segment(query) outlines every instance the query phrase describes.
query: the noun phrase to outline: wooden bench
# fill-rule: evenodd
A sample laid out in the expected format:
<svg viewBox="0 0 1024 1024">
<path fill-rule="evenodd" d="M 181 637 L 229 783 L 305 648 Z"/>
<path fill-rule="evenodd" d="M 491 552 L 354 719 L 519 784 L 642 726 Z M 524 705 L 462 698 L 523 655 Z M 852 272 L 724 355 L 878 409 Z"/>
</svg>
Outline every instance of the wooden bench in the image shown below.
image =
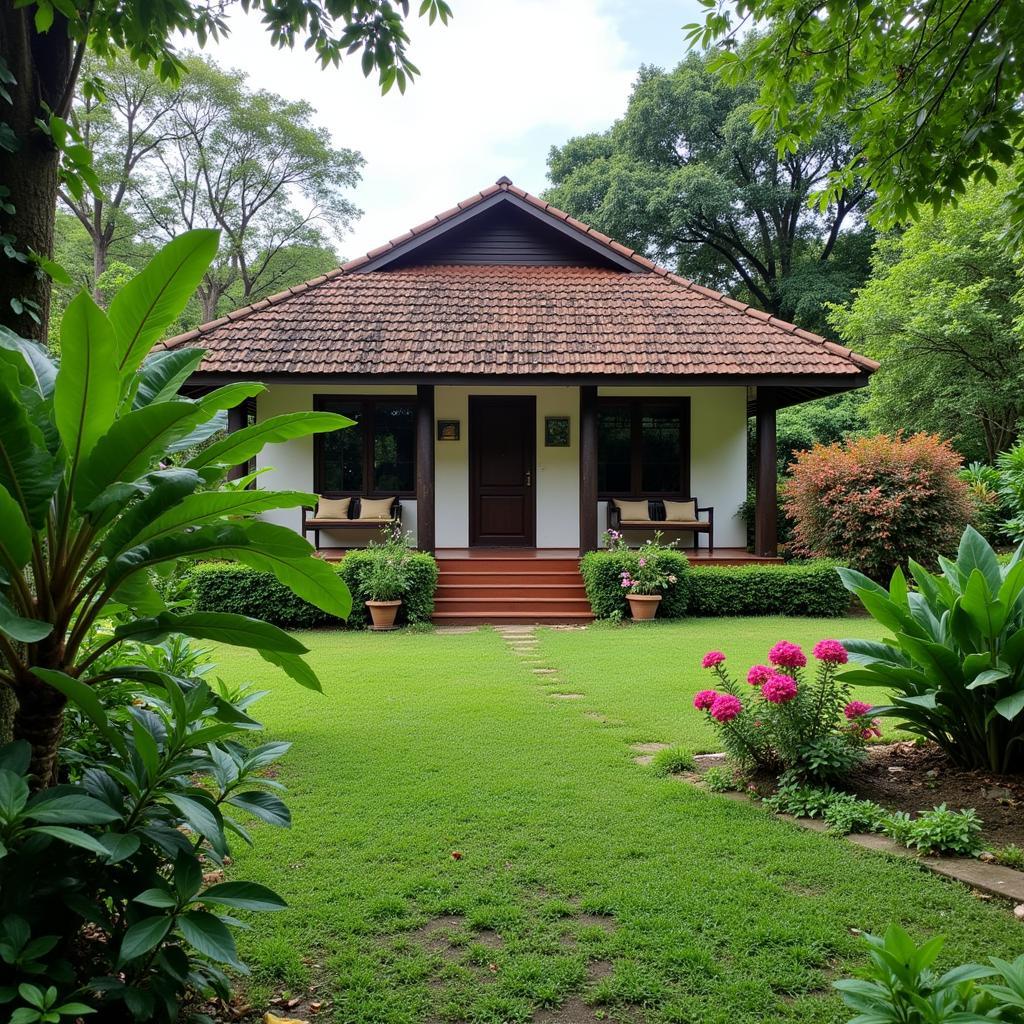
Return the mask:
<svg viewBox="0 0 1024 1024">
<path fill-rule="evenodd" d="M 699 507 L 696 497 L 678 500 L 694 502 L 697 519 L 689 521 L 667 521 L 664 502 L 660 499 L 648 499 L 648 519 L 623 519 L 621 510 L 614 499 L 609 500 L 607 506 L 608 529 L 622 533 L 626 530 L 643 529 L 678 533 L 693 532 L 693 550 L 699 550 L 699 537 L 701 533 L 707 534 L 709 554 L 714 551 L 713 531 L 714 507 Z M 704 521 L 699 518 L 702 513 L 706 513 L 707 517 Z M 629 500 L 643 501 L 643 497 Z"/>
<path fill-rule="evenodd" d="M 321 518 L 316 516 L 314 508 L 305 505 L 302 509 L 302 533 L 304 537 L 311 531 L 314 535 L 314 543 L 316 550 L 321 550 L 320 539 L 320 530 L 359 529 L 363 530 L 391 526 L 401 523 L 402 508 L 400 499 L 395 498 L 389 509 L 389 519 L 359 519 L 362 498 L 355 497 L 350 501 L 348 518 Z"/>
</svg>

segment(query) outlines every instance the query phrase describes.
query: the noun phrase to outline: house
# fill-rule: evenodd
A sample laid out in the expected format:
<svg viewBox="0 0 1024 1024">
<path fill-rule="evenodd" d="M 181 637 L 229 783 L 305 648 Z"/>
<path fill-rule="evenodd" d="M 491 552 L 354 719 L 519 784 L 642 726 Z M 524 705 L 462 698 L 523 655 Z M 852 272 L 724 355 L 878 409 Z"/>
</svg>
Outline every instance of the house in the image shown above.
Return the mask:
<svg viewBox="0 0 1024 1024">
<path fill-rule="evenodd" d="M 191 383 L 212 386 L 241 378 L 262 380 L 269 387 L 242 416 L 261 418 L 296 410 L 329 409 L 349 415 L 357 427 L 268 447 L 260 457 L 270 486 L 314 491 L 329 498 L 399 499 L 404 526 L 422 549 L 466 557 L 518 553 L 521 558 L 563 555 L 567 560 L 596 547 L 607 524 L 609 501 L 690 499 L 714 511 L 714 558 L 745 558 L 746 524 L 736 515 L 747 489 L 747 417 L 756 416 L 758 479 L 755 556 L 775 557 L 775 422 L 777 409 L 865 385 L 878 364 L 833 342 L 678 276 L 502 179 L 469 199 L 330 273 L 253 304 L 164 343 L 203 347 L 208 353 Z M 372 525 L 365 530 L 321 531 L 320 543 L 337 551 L 373 537 Z M 280 512 L 267 517 L 300 529 L 297 513 Z M 709 557 L 708 537 L 697 533 L 698 557 Z"/>
</svg>

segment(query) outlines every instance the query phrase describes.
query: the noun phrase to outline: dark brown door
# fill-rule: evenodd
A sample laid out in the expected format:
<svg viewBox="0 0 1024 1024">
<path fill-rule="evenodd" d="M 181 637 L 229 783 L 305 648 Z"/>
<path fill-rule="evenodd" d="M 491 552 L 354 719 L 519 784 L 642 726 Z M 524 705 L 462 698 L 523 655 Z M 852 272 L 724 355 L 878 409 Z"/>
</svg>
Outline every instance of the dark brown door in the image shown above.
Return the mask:
<svg viewBox="0 0 1024 1024">
<path fill-rule="evenodd" d="M 470 501 L 470 544 L 481 546 L 533 546 L 535 542 L 535 448 L 536 429 L 535 400 L 533 396 L 469 396 Z"/>
</svg>

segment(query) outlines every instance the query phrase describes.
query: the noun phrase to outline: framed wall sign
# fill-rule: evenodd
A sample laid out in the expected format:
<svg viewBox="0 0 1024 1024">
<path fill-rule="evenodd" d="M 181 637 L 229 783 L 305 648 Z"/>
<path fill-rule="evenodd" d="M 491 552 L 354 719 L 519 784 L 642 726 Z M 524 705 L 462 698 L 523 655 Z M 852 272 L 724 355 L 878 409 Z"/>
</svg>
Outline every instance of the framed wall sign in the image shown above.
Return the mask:
<svg viewBox="0 0 1024 1024">
<path fill-rule="evenodd" d="M 460 440 L 460 420 L 437 420 L 437 441 L 456 441 Z"/>
<path fill-rule="evenodd" d="M 544 447 L 570 447 L 570 418 L 566 416 L 546 416 L 545 420 Z"/>
</svg>

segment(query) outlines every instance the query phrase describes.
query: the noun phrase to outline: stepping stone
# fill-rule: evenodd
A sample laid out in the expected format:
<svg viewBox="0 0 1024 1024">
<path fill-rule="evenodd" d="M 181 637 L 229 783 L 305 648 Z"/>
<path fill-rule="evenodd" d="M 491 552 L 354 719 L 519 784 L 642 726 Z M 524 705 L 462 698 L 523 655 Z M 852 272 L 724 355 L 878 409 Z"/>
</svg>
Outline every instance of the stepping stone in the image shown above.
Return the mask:
<svg viewBox="0 0 1024 1024">
<path fill-rule="evenodd" d="M 669 749 L 671 745 L 660 742 L 643 742 L 631 744 L 631 749 L 642 754 L 653 754 L 665 749 Z"/>
<path fill-rule="evenodd" d="M 639 766 L 649 766 L 653 761 L 653 755 L 642 755 L 633 758 L 633 763 Z"/>
<path fill-rule="evenodd" d="M 580 693 L 574 693 L 554 692 L 549 695 L 557 699 L 570 700 L 583 699 L 585 695 Z"/>
<path fill-rule="evenodd" d="M 534 674 L 543 675 L 551 675 L 556 674 L 556 670 L 550 668 L 542 667 L 536 667 L 531 670 Z"/>
</svg>

